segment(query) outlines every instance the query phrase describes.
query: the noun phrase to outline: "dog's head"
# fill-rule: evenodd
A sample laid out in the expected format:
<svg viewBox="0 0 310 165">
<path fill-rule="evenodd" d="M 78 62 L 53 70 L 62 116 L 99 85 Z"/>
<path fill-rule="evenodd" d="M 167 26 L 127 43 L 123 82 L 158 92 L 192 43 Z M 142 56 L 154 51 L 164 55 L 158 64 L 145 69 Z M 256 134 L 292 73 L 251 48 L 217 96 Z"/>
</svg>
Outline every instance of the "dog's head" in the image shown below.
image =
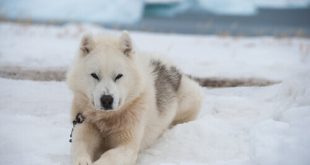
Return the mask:
<svg viewBox="0 0 310 165">
<path fill-rule="evenodd" d="M 67 82 L 70 88 L 75 92 L 81 93 L 87 97 L 94 109 L 105 111 L 115 111 L 121 109 L 121 107 L 139 95 L 141 84 L 141 74 L 136 63 L 136 57 L 133 48 L 132 42 L 128 33 L 124 31 L 120 37 L 106 36 L 99 36 L 85 35 L 81 41 L 79 54 L 76 59 L 67 76 Z"/>
</svg>

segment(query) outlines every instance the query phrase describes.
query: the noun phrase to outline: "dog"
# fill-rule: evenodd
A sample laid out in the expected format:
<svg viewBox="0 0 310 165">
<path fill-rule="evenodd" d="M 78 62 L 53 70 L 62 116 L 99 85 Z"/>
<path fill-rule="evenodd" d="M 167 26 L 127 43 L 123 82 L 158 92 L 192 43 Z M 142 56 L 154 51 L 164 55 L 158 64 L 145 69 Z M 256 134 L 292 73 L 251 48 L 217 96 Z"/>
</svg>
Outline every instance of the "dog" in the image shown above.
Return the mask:
<svg viewBox="0 0 310 165">
<path fill-rule="evenodd" d="M 73 132 L 72 145 L 72 161 L 73 165 L 130 165 L 136 164 L 139 151 L 151 146 L 163 133 L 163 132 L 176 124 L 187 122 L 195 119 L 200 110 L 203 96 L 201 87 L 197 83 L 187 76 L 181 73 L 178 68 L 164 59 L 148 53 L 138 52 L 134 47 L 128 32 L 123 32 L 120 36 L 108 35 L 101 35 L 95 36 L 88 34 L 83 36 L 81 40 L 79 52 L 67 74 L 67 83 L 73 94 L 72 108 L 71 112 L 72 120 L 80 113 L 85 117 L 85 122 L 76 125 Z"/>
</svg>

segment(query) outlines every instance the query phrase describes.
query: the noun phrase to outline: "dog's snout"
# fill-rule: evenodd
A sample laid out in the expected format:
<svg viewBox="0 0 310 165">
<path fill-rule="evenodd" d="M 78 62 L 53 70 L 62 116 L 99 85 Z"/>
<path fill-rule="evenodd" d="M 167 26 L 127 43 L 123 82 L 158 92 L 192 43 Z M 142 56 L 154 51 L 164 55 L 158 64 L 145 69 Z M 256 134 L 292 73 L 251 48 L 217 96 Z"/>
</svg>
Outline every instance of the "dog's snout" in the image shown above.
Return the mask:
<svg viewBox="0 0 310 165">
<path fill-rule="evenodd" d="M 102 95 L 100 99 L 102 107 L 106 110 L 108 110 L 112 109 L 113 99 L 114 98 L 110 95 Z"/>
</svg>

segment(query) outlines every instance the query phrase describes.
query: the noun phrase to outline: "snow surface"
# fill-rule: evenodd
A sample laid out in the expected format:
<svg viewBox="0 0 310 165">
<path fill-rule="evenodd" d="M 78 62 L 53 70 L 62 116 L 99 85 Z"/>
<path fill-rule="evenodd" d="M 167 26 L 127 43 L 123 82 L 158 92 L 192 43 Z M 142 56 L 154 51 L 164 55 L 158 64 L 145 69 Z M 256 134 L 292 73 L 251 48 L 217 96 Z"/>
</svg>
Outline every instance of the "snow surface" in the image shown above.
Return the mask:
<svg viewBox="0 0 310 165">
<path fill-rule="evenodd" d="M 254 38 L 234 37 L 202 36 L 165 34 L 156 34 L 137 32 L 130 32 L 133 40 L 138 50 L 154 52 L 173 60 L 184 72 L 193 74 L 198 76 L 245 77 L 258 77 L 279 80 L 289 77 L 307 68 L 310 61 L 310 40 L 298 38 L 283 38 L 261 37 Z M 32 25 L 22 25 L 6 23 L 0 25 L 0 67 L 11 66 L 16 66 L 34 68 L 67 68 L 71 63 L 78 49 L 79 42 L 82 34 L 90 32 L 94 34 L 109 33 L 120 35 L 120 32 L 108 30 L 90 24 L 82 25 L 70 24 L 62 26 Z"/>
<path fill-rule="evenodd" d="M 138 165 L 271 165 L 279 164 L 288 165 L 308 165 L 310 161 L 310 71 L 310 40 L 297 38 L 279 39 L 267 37 L 251 38 L 220 37 L 214 36 L 191 36 L 168 34 L 158 34 L 133 32 L 132 37 L 138 47 L 143 50 L 154 51 L 165 54 L 171 59 L 183 70 L 188 73 L 204 76 L 231 77 L 260 77 L 281 80 L 282 83 L 267 87 L 245 87 L 214 89 L 204 88 L 205 99 L 201 113 L 197 120 L 184 124 L 179 125 L 169 130 L 150 148 L 142 152 L 139 157 Z M 70 163 L 70 145 L 68 141 L 71 128 L 71 123 L 69 118 L 72 95 L 64 82 L 47 82 L 4 79 L 0 77 L 0 110 L 1 114 L 0 127 L 0 164 L 21 165 L 66 165 Z M 45 26 L 1 23 L 0 28 L 0 67 L 10 66 L 29 67 L 37 69 L 68 67 L 76 51 L 81 33 L 88 31 L 95 33 L 119 33 L 90 25 Z"/>
</svg>

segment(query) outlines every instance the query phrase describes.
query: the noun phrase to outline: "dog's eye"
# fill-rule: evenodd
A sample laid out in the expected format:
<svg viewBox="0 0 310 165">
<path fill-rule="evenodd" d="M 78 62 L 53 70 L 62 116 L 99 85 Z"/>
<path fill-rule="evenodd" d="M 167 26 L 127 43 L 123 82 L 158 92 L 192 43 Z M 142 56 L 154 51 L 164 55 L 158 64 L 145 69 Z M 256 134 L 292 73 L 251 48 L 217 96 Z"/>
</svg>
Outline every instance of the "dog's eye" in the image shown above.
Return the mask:
<svg viewBox="0 0 310 165">
<path fill-rule="evenodd" d="M 94 79 L 99 80 L 99 78 L 97 74 L 95 73 L 91 73 L 91 75 Z"/>
<path fill-rule="evenodd" d="M 121 78 L 122 78 L 123 74 L 119 74 L 115 77 L 114 81 L 116 81 Z"/>
</svg>

